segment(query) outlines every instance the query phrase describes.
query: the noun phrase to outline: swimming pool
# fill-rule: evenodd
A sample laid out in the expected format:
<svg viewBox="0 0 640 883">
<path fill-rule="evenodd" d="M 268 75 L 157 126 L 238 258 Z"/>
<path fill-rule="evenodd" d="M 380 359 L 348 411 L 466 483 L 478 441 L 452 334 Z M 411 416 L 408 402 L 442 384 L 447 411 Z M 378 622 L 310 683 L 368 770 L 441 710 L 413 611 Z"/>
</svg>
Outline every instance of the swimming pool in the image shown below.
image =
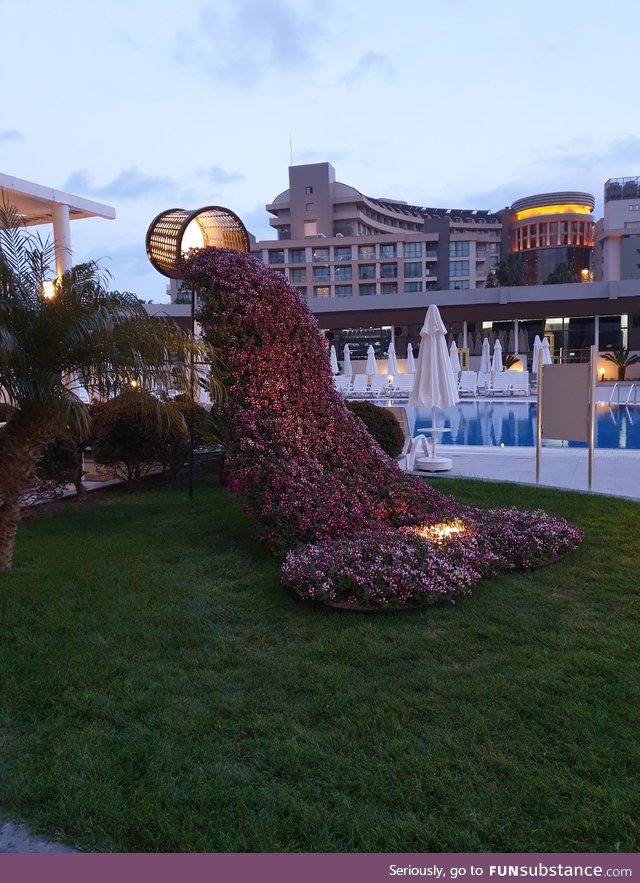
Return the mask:
<svg viewBox="0 0 640 883">
<path fill-rule="evenodd" d="M 518 447 L 531 447 L 535 446 L 536 420 L 536 402 L 488 401 L 461 401 L 456 407 L 437 411 L 437 425 L 450 428 L 451 432 L 442 434 L 438 443 L 445 445 L 464 445 Z M 640 450 L 640 405 L 627 406 L 598 403 L 596 407 L 596 448 Z M 408 408 L 409 421 L 413 428 L 413 434 L 426 433 L 431 425 L 431 410 Z M 585 443 L 569 441 L 542 440 L 544 446 L 586 447 Z"/>
</svg>

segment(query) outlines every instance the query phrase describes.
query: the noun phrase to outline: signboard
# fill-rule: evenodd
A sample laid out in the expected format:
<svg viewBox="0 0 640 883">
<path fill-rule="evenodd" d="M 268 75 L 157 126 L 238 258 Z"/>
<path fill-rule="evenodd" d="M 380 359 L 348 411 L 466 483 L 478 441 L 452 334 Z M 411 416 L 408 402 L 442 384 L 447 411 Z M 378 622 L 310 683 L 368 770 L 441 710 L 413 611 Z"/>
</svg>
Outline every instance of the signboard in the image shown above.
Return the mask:
<svg viewBox="0 0 640 883">
<path fill-rule="evenodd" d="M 543 365 L 544 391 L 542 398 L 542 419 L 541 423 L 542 437 L 546 439 L 569 440 L 589 443 L 590 396 L 590 363 Z"/>
<path fill-rule="evenodd" d="M 457 351 L 460 364 L 461 371 L 465 371 L 469 370 L 469 351 L 468 347 L 459 347 Z"/>
<path fill-rule="evenodd" d="M 592 484 L 595 438 L 595 373 L 597 356 L 594 345 L 590 347 L 590 363 L 551 364 L 542 365 L 542 353 L 538 353 L 538 372 L 537 422 L 536 441 L 536 481 L 540 482 L 540 470 L 542 439 L 568 440 L 588 443 L 588 485 L 590 490 Z"/>
</svg>

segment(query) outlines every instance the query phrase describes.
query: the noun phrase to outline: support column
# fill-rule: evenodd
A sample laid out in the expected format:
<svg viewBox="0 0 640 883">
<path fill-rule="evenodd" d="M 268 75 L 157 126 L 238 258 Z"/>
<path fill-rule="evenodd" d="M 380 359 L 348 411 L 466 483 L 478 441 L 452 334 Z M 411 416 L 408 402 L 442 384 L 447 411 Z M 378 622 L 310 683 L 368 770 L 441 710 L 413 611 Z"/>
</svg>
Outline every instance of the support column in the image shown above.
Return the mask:
<svg viewBox="0 0 640 883">
<path fill-rule="evenodd" d="M 59 278 L 66 272 L 71 269 L 72 264 L 70 232 L 69 206 L 61 203 L 54 203 L 53 208 L 53 227 L 56 267 L 56 273 Z"/>
<path fill-rule="evenodd" d="M 466 348 L 468 347 L 468 327 L 467 322 L 465 319 L 463 322 L 463 347 Z"/>
<path fill-rule="evenodd" d="M 514 321 L 514 355 L 517 356 L 519 355 L 519 342 L 518 338 L 519 332 L 519 323 L 516 318 Z"/>
<path fill-rule="evenodd" d="M 594 317 L 594 345 L 595 347 L 596 359 L 599 352 L 600 347 L 599 340 L 599 314 Z"/>
</svg>

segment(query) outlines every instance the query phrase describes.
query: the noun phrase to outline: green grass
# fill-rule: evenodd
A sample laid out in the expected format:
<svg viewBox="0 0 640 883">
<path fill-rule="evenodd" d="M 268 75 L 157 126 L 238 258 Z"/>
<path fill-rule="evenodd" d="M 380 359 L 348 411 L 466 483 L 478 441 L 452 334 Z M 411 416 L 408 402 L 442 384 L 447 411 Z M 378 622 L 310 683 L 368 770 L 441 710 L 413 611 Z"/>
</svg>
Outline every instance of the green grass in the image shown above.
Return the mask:
<svg viewBox="0 0 640 883">
<path fill-rule="evenodd" d="M 2 615 L 0 626 L 0 816 L 26 822 L 33 830 L 92 851 L 631 851 L 640 844 L 639 634 L 638 628 L 640 505 L 627 501 L 509 485 L 447 480 L 437 486 L 474 505 L 541 506 L 580 525 L 587 532 L 580 550 L 556 566 L 484 582 L 459 607 L 392 615 L 340 613 L 306 606 L 280 586 L 278 564 L 257 541 L 238 504 L 211 481 L 199 481 L 193 504 L 178 484 L 30 520 L 20 527 L 13 573 L 0 576 Z"/>
</svg>

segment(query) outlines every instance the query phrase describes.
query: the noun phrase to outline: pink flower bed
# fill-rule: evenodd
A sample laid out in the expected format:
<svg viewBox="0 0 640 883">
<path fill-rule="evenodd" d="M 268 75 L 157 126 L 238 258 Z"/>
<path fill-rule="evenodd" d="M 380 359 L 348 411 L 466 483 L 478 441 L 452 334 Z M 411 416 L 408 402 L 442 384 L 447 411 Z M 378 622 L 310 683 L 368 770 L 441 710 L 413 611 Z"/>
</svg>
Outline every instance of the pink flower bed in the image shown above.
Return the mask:
<svg viewBox="0 0 640 883">
<path fill-rule="evenodd" d="M 386 594 L 396 607 L 417 596 L 425 598 L 425 586 L 432 582 L 441 598 L 445 582 L 456 592 L 469 584 L 470 575 L 487 571 L 469 552 L 464 564 L 451 564 L 451 552 L 430 546 L 391 529 L 414 525 L 426 525 L 454 520 L 459 512 L 454 500 L 406 474 L 375 443 L 359 419 L 350 413 L 334 388 L 325 341 L 319 335 L 316 320 L 284 277 L 247 255 L 233 251 L 209 248 L 193 252 L 182 267 L 186 283 L 198 291 L 202 304 L 199 317 L 206 338 L 219 353 L 228 394 L 223 413 L 228 429 L 227 458 L 229 486 L 244 497 L 262 532 L 277 552 L 292 550 L 283 569 L 286 582 L 305 595 L 306 570 L 300 569 L 306 555 L 320 555 L 327 577 L 305 596 L 332 603 L 338 597 L 355 597 L 354 605 L 365 604 L 361 586 L 348 593 L 345 572 L 339 577 L 329 562 L 349 557 L 358 542 L 364 544 L 367 560 L 377 561 L 375 543 L 386 550 L 384 561 L 399 561 L 409 548 L 418 550 L 420 564 L 412 565 L 412 576 L 398 589 L 389 565 L 375 582 L 376 598 Z M 337 587 L 321 590 L 317 587 L 333 581 Z M 393 535 L 399 544 L 397 554 L 392 555 Z M 489 547 L 483 554 L 492 557 Z"/>
</svg>

